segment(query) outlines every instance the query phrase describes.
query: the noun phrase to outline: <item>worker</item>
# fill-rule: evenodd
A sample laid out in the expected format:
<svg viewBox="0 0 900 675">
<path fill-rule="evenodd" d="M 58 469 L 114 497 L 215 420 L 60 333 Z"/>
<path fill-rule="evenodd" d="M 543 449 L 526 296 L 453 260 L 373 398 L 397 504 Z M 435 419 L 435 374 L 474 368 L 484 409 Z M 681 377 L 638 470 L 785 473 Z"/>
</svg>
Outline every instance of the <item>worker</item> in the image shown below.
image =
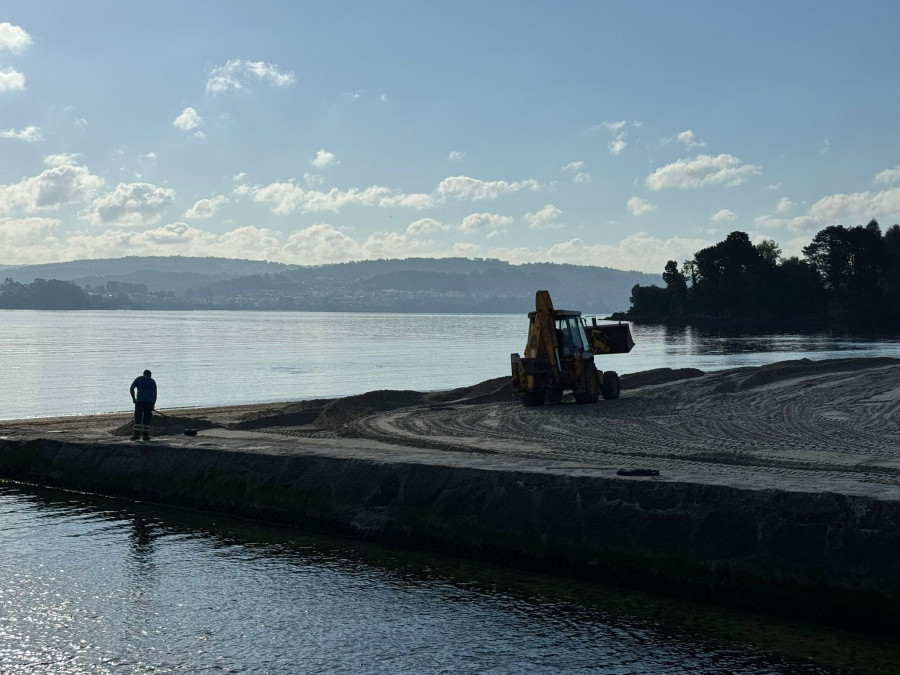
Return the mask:
<svg viewBox="0 0 900 675">
<path fill-rule="evenodd" d="M 129 391 L 135 405 L 134 428 L 131 440 L 135 441 L 139 439 L 146 441 L 150 440 L 149 434 L 152 416 L 157 398 L 157 386 L 155 381 L 151 376 L 151 370 L 144 370 L 143 375 L 136 378 L 132 383 Z"/>
</svg>

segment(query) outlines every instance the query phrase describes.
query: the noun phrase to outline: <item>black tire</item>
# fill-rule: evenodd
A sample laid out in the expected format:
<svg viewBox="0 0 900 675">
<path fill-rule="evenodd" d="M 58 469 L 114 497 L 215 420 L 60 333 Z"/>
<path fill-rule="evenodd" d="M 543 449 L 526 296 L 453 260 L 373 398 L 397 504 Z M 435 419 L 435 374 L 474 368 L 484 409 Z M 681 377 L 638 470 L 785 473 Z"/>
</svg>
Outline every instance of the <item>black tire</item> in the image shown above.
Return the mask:
<svg viewBox="0 0 900 675">
<path fill-rule="evenodd" d="M 522 403 L 528 407 L 543 405 L 545 400 L 545 391 L 543 390 L 526 393 L 522 395 Z"/>
<path fill-rule="evenodd" d="M 574 392 L 575 402 L 579 404 L 588 404 L 597 402 L 600 394 L 599 378 L 599 374 L 592 366 L 590 374 L 590 381 L 587 389 L 582 392 Z"/>
<path fill-rule="evenodd" d="M 603 375 L 603 382 L 600 388 L 600 393 L 605 400 L 610 400 L 619 398 L 620 392 L 620 386 L 619 377 L 617 373 L 613 371 L 606 371 Z"/>
</svg>

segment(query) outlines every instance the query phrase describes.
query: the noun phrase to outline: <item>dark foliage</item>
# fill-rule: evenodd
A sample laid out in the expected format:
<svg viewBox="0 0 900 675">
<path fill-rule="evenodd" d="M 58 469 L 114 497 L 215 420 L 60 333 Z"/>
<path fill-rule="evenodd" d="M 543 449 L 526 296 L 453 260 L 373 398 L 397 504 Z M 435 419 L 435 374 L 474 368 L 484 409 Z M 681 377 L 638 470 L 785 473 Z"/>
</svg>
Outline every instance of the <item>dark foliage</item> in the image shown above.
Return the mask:
<svg viewBox="0 0 900 675">
<path fill-rule="evenodd" d="M 730 320 L 853 321 L 870 324 L 900 321 L 900 226 L 894 224 L 883 236 L 877 221 L 872 220 L 865 226 L 846 228 L 841 225 L 829 226 L 817 233 L 810 244 L 803 248 L 803 257 L 782 258 L 777 242 L 767 240 L 753 246 L 745 232 L 731 232 L 724 241 L 699 251 L 679 269 L 676 261 L 668 261 L 662 274 L 665 288 L 654 285 L 633 287 L 631 297 L 632 306 L 627 316 L 637 319 L 662 321 L 705 320 Z"/>
<path fill-rule="evenodd" d="M 92 307 L 91 299 L 83 289 L 71 282 L 55 280 L 36 279 L 30 284 L 21 284 L 7 277 L 0 286 L 0 309 L 29 309 L 50 310 L 87 309 Z"/>
</svg>

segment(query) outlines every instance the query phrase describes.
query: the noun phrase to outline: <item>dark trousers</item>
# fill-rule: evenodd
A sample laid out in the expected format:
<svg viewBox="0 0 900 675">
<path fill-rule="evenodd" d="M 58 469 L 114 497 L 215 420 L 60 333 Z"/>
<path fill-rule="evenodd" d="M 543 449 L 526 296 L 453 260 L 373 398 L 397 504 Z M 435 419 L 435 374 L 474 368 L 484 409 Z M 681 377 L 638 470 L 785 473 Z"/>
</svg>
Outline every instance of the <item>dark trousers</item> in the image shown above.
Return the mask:
<svg viewBox="0 0 900 675">
<path fill-rule="evenodd" d="M 154 403 L 144 402 L 135 402 L 135 424 L 138 425 L 143 424 L 149 426 L 151 422 Z"/>
</svg>

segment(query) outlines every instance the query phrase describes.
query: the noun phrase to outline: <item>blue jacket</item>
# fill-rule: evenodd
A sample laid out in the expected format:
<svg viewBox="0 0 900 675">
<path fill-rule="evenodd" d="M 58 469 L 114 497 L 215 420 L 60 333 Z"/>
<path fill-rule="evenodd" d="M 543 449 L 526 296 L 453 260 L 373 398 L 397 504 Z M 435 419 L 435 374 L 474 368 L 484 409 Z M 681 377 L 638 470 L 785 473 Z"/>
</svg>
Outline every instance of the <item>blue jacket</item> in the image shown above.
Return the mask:
<svg viewBox="0 0 900 675">
<path fill-rule="evenodd" d="M 151 377 L 142 375 L 136 378 L 131 385 L 130 391 L 137 390 L 135 400 L 139 403 L 155 403 L 157 398 L 157 387 L 155 382 Z"/>
</svg>

